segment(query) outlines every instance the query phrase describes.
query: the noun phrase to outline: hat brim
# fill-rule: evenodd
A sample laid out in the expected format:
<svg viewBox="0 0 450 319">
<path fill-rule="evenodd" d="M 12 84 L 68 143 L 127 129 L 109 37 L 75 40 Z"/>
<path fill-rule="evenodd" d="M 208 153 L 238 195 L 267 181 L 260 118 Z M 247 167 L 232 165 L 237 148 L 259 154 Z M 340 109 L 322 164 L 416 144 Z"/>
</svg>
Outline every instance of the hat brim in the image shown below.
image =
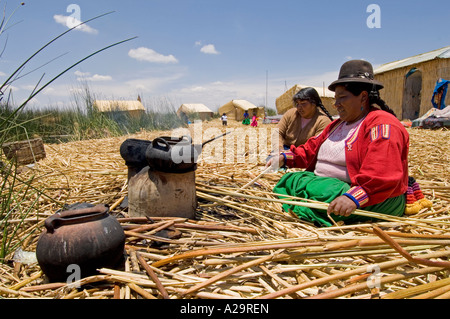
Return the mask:
<svg viewBox="0 0 450 319">
<path fill-rule="evenodd" d="M 337 85 L 341 84 L 350 83 L 366 83 L 371 84 L 376 86 L 377 90 L 384 88 L 383 84 L 375 80 L 373 80 L 362 78 L 342 78 L 331 83 L 328 87 L 329 90 L 334 92 Z"/>
</svg>

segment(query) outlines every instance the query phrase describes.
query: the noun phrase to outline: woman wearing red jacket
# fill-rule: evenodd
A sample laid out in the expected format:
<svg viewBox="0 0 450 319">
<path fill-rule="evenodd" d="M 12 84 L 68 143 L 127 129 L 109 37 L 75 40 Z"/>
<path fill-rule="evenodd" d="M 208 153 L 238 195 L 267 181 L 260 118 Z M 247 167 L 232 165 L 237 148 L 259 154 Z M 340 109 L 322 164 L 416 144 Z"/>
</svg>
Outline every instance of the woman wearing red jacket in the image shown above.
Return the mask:
<svg viewBox="0 0 450 319">
<path fill-rule="evenodd" d="M 283 176 L 274 188 L 274 192 L 331 203 L 327 212 L 304 207 L 284 204 L 284 210 L 292 209 L 301 219 L 309 221 L 321 226 L 332 226 L 327 213 L 336 221 L 343 220 L 346 224 L 367 220 L 367 218 L 352 214 L 356 209 L 360 209 L 399 216 L 403 214 L 405 209 L 405 196 L 408 186 L 408 163 L 409 135 L 391 109 L 380 99 L 379 90 L 383 88 L 382 84 L 374 80 L 372 65 L 364 60 L 352 60 L 343 64 L 340 70 L 339 78 L 330 85 L 329 89 L 335 92 L 335 106 L 340 118 L 330 123 L 320 135 L 310 138 L 307 143 L 298 147 L 291 146 L 290 151 L 280 153 L 279 164 L 292 168 L 305 168 L 305 171 L 288 173 Z M 266 166 L 273 165 L 270 160 Z"/>
</svg>

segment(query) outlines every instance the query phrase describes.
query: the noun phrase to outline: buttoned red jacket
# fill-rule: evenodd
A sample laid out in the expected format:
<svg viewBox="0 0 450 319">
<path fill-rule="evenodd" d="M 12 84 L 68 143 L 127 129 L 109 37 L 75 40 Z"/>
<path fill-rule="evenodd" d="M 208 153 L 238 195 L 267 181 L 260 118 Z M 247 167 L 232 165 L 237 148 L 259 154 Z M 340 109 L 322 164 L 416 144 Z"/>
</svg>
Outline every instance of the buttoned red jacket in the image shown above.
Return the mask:
<svg viewBox="0 0 450 319">
<path fill-rule="evenodd" d="M 354 201 L 358 208 L 373 205 L 382 202 L 388 198 L 396 197 L 405 193 L 408 185 L 408 165 L 409 135 L 404 127 L 396 117 L 387 112 L 373 108 L 357 127 L 354 132 L 345 142 L 345 155 L 347 168 L 351 182 L 351 188 L 344 194 Z M 321 134 L 311 138 L 303 145 L 296 147 L 292 145 L 289 152 L 283 153 L 286 166 L 291 167 L 304 168 L 309 171 L 314 171 L 320 146 L 342 122 L 338 119 L 329 124 Z"/>
</svg>

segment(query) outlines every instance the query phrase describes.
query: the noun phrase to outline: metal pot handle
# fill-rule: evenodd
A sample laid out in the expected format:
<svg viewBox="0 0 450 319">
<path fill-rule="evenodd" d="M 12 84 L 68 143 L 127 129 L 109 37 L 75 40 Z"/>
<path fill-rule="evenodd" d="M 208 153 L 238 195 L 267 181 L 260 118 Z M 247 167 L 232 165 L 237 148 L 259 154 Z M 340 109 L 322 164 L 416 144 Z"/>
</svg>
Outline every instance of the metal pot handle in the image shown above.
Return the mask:
<svg viewBox="0 0 450 319">
<path fill-rule="evenodd" d="M 168 151 L 170 148 L 170 147 L 168 143 L 165 139 L 159 138 L 155 138 L 152 142 L 153 147 L 155 147 L 159 144 L 158 143 L 164 144 L 165 147 Z"/>
<path fill-rule="evenodd" d="M 100 204 L 95 206 L 82 209 L 69 210 L 54 214 L 45 220 L 44 225 L 49 233 L 53 233 L 55 229 L 63 225 L 67 225 L 90 221 L 108 213 L 109 209 L 109 206 L 102 204 Z"/>
<path fill-rule="evenodd" d="M 181 139 L 182 141 L 185 137 L 189 143 L 190 144 L 192 144 L 192 137 L 188 135 L 183 135 Z"/>
</svg>

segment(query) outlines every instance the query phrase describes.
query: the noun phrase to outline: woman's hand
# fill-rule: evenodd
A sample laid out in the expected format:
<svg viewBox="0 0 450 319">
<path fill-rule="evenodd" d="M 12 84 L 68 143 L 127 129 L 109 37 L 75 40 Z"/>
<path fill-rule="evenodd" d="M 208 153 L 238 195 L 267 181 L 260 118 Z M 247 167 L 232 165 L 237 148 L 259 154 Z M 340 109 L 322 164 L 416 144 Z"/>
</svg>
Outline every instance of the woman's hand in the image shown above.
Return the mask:
<svg viewBox="0 0 450 319">
<path fill-rule="evenodd" d="M 284 156 L 280 154 L 279 155 L 275 155 L 270 158 L 268 162 L 267 162 L 265 167 L 268 168 L 268 167 L 272 167 L 275 169 L 277 169 L 283 166 L 284 164 Z"/>
<path fill-rule="evenodd" d="M 329 205 L 327 212 L 329 214 L 333 213 L 333 214 L 341 216 L 345 216 L 345 217 L 350 215 L 355 211 L 357 207 L 356 205 L 351 199 L 344 195 L 342 195 L 333 200 Z"/>
</svg>

